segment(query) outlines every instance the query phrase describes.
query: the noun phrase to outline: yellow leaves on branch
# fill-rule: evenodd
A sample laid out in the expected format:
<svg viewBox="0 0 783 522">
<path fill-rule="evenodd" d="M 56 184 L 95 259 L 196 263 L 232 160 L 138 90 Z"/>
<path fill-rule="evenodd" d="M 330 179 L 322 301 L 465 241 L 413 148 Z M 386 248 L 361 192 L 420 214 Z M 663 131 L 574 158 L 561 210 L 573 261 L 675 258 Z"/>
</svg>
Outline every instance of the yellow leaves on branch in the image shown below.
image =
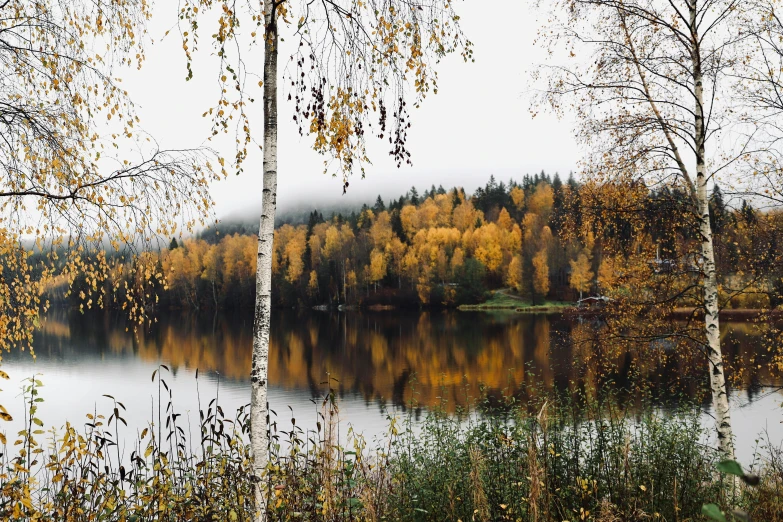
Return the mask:
<svg viewBox="0 0 783 522">
<path fill-rule="evenodd" d="M 447 54 L 458 53 L 466 60 L 472 59 L 472 45 L 463 35 L 452 2 L 445 0 L 425 0 L 414 5 L 399 1 L 366 0 L 353 2 L 279 3 L 273 16 L 276 23 L 267 26 L 263 9 L 266 4 L 205 0 L 185 0 L 180 10 L 180 24 L 189 78 L 193 76 L 191 64 L 200 28 L 210 26 L 211 43 L 221 62 L 217 77 L 221 88 L 217 103 L 204 113 L 213 119 L 213 135 L 235 129 L 244 136 L 237 138 L 237 169 L 247 156 L 247 145 L 251 140 L 247 104 L 254 100 L 246 86 L 263 86 L 262 82 L 245 80 L 261 76 L 261 69 L 249 69 L 246 56 L 251 50 L 244 38 L 249 35 L 252 43 L 262 38 L 265 45 L 277 38 L 284 41 L 294 39 L 292 67 L 284 72 L 292 87 L 291 99 L 295 104 L 294 116 L 300 132 L 313 135 L 313 149 L 333 160 L 342 175 L 347 176 L 369 163 L 365 139 L 373 134 L 384 140 L 390 138 L 390 149 L 398 164 L 409 161 L 405 145 L 408 122 L 407 105 L 417 106 L 429 91 L 437 92 L 436 64 Z M 238 127 L 229 126 L 229 120 L 237 116 L 243 121 Z M 239 27 L 249 27 L 244 35 Z"/>
<path fill-rule="evenodd" d="M 44 295 L 68 298 L 78 281 L 77 295 L 84 309 L 113 305 L 127 309 L 136 325 L 143 322 L 149 309 L 142 283 L 125 289 L 110 285 L 113 270 L 123 270 L 108 262 L 102 249 L 129 249 L 125 258 L 149 285 L 158 284 L 141 250 L 151 247 L 158 237 L 200 223 L 213 207 L 206 185 L 215 176 L 205 159 L 212 153 L 197 151 L 170 153 L 148 148 L 145 142 L 137 139 L 132 130 L 137 122 L 132 103 L 113 71 L 143 63 L 146 23 L 151 13 L 147 1 L 119 0 L 108 2 L 42 0 L 37 2 L 13 0 L 4 4 L 0 30 L 5 35 L 0 45 L 0 73 L 14 80 L 1 84 L 0 91 L 11 112 L 26 115 L 22 118 L 7 118 L 0 122 L 0 173 L 4 181 L 0 190 L 0 256 L 3 260 L 0 287 L 0 348 L 29 345 L 40 312 L 49 307 Z M 118 151 L 126 149 L 140 151 L 138 157 L 122 157 Z M 29 251 L 19 245 L 32 245 Z"/>
</svg>

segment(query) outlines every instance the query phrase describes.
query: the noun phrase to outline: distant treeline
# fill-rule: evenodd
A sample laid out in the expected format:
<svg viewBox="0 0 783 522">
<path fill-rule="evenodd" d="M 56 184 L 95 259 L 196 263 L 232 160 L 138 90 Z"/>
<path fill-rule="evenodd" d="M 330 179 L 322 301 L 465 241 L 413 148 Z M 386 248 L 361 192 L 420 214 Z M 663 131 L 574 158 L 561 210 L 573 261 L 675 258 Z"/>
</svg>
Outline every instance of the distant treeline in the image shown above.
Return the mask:
<svg viewBox="0 0 783 522">
<path fill-rule="evenodd" d="M 470 196 L 461 188 L 432 187 L 420 194 L 415 187 L 399 198 L 386 202 L 379 196 L 373 206 L 364 205 L 347 215 L 336 213 L 327 217 L 317 210 L 309 213 L 306 223 L 279 225 L 275 235 L 273 269 L 273 301 L 276 306 L 356 305 L 453 306 L 484 301 L 489 290 L 504 288 L 535 303 L 547 300 L 574 301 L 581 295 L 602 294 L 602 287 L 616 276 L 618 261 L 602 253 L 602 239 L 591 234 L 573 234 L 582 224 L 584 188 L 571 176 L 564 182 L 543 172 L 518 181 L 497 182 L 494 177 Z M 169 248 L 150 255 L 167 286 L 153 284 L 136 295 L 157 295 L 155 306 L 205 309 L 253 307 L 257 250 L 256 223 L 228 222 L 203 232 L 196 239 L 172 240 Z M 713 227 L 715 231 L 717 260 L 727 288 L 744 288 L 735 295 L 723 292 L 727 302 L 734 307 L 778 306 L 783 292 L 783 276 L 777 264 L 750 266 L 783 247 L 779 214 L 756 211 L 746 201 L 737 209 L 728 208 L 719 189 L 712 194 Z M 649 261 L 663 271 L 672 266 L 675 253 L 687 250 L 681 244 L 694 241 L 696 231 L 685 228 L 675 209 L 681 209 L 684 193 L 666 188 L 647 192 L 640 210 L 647 224 L 643 237 L 634 237 L 621 212 L 608 213 L 602 229 L 628 242 L 648 241 L 658 246 L 658 254 Z M 126 269 L 121 278 L 145 281 Z"/>
<path fill-rule="evenodd" d="M 556 237 L 563 212 L 570 212 L 567 194 L 578 191 L 578 184 L 571 176 L 566 183 L 544 173 L 525 177 L 522 182 L 498 183 L 494 177 L 470 196 L 461 188 L 432 187 L 421 193 L 414 187 L 399 198 L 386 202 L 379 196 L 373 206 L 364 205 L 347 215 L 338 213 L 325 217 L 321 211 L 310 212 L 306 223 L 281 225 L 276 231 L 273 266 L 273 299 L 277 306 L 350 305 L 449 306 L 483 301 L 488 290 L 508 286 L 537 301 L 549 296 L 569 299 L 573 293 L 568 287 L 568 254 Z M 251 224 L 228 223 L 160 253 L 174 301 L 185 306 L 243 306 L 253 301 L 256 243 Z"/>
</svg>

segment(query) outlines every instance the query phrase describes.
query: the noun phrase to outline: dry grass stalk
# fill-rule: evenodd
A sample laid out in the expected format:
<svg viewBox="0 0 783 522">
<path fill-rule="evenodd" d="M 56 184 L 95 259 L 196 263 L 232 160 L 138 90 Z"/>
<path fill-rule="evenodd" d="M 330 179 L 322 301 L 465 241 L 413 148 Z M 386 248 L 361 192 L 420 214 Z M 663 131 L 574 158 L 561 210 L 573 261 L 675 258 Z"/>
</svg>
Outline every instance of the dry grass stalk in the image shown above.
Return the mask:
<svg viewBox="0 0 783 522">
<path fill-rule="evenodd" d="M 482 477 L 486 469 L 486 464 L 484 456 L 478 448 L 471 448 L 469 453 L 471 466 L 470 476 L 470 480 L 472 488 L 473 503 L 474 507 L 473 520 L 480 522 L 488 522 L 490 519 L 490 512 Z"/>
</svg>

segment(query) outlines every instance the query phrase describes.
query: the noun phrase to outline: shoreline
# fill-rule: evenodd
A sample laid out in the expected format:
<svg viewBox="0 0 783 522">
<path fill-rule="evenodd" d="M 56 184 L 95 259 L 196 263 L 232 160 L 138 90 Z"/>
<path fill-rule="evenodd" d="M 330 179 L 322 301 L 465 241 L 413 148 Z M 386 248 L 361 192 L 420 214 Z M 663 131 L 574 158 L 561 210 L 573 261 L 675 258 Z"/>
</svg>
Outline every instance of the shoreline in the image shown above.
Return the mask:
<svg viewBox="0 0 783 522">
<path fill-rule="evenodd" d="M 478 305 L 461 305 L 456 308 L 459 311 L 504 311 L 518 313 L 561 313 L 572 307 L 573 303 L 564 303 L 561 305 L 557 304 L 520 306 L 476 304 Z"/>
</svg>

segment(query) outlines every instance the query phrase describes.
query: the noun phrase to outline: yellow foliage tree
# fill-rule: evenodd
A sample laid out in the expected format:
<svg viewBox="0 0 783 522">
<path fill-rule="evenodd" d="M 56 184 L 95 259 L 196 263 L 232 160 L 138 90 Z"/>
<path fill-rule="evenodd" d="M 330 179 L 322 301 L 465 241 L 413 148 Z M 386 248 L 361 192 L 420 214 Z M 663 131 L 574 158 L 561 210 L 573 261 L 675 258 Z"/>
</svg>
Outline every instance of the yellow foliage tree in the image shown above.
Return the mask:
<svg viewBox="0 0 783 522">
<path fill-rule="evenodd" d="M 420 227 L 419 214 L 415 206 L 411 205 L 405 205 L 400 212 L 400 218 L 405 235 L 410 241 L 414 238 Z"/>
<path fill-rule="evenodd" d="M 453 226 L 457 228 L 461 232 L 465 232 L 465 231 L 475 227 L 477 223 L 483 223 L 483 215 L 480 210 L 475 209 L 474 205 L 470 199 L 467 199 L 454 208 L 452 219 Z"/>
<path fill-rule="evenodd" d="M 455 278 L 464 263 L 464 253 L 463 249 L 458 247 L 455 250 L 452 256 L 450 264 L 452 278 Z"/>
<path fill-rule="evenodd" d="M 317 296 L 319 291 L 318 280 L 317 274 L 315 270 L 312 270 L 309 275 L 308 288 L 308 295 L 313 298 Z"/>
<path fill-rule="evenodd" d="M 508 271 L 506 279 L 506 284 L 514 289 L 517 293 L 521 293 L 524 289 L 523 282 L 523 262 L 521 256 L 515 255 L 512 259 L 508 267 Z"/>
<path fill-rule="evenodd" d="M 303 272 L 304 268 L 304 262 L 303 257 L 307 243 L 306 238 L 306 231 L 300 228 L 294 233 L 285 246 L 284 254 L 288 267 L 286 278 L 289 282 L 295 283 L 299 279 Z"/>
<path fill-rule="evenodd" d="M 533 265 L 533 285 L 534 295 L 544 297 L 548 294 L 550 286 L 548 260 L 548 254 L 546 249 L 542 249 L 537 252 L 532 261 Z"/>
<path fill-rule="evenodd" d="M 499 214 L 497 221 L 497 225 L 501 228 L 505 230 L 510 231 L 514 224 L 508 211 L 504 208 L 502 208 Z"/>
<path fill-rule="evenodd" d="M 403 265 L 403 261 L 405 257 L 407 247 L 399 238 L 395 237 L 386 245 L 386 251 L 388 256 L 391 261 L 392 269 L 398 278 L 398 287 L 401 287 L 402 283 L 401 281 L 404 268 Z"/>
<path fill-rule="evenodd" d="M 514 187 L 510 193 L 512 201 L 518 210 L 522 210 L 524 206 L 525 202 L 525 194 L 524 190 L 520 187 Z"/>
<path fill-rule="evenodd" d="M 387 270 L 387 258 L 383 251 L 375 249 L 371 252 L 370 261 L 370 282 L 376 284 L 386 276 Z"/>
<path fill-rule="evenodd" d="M 432 198 L 428 198 L 417 208 L 417 221 L 421 227 L 422 225 L 431 226 L 437 226 L 441 224 L 438 219 L 440 215 L 440 207 L 436 204 Z"/>
<path fill-rule="evenodd" d="M 598 283 L 602 293 L 605 293 L 614 288 L 618 280 L 618 276 L 617 271 L 618 267 L 614 258 L 608 256 L 603 258 L 599 266 L 598 275 Z"/>
<path fill-rule="evenodd" d="M 425 265 L 419 273 L 416 288 L 419 299 L 422 304 L 429 304 L 432 288 L 432 272 L 429 265 Z"/>
<path fill-rule="evenodd" d="M 444 194 L 439 194 L 435 196 L 435 202 L 439 210 L 436 221 L 437 225 L 446 227 L 451 225 L 451 217 L 453 209 L 453 199 L 450 195 Z"/>
<path fill-rule="evenodd" d="M 552 188 L 547 182 L 540 182 L 531 196 L 528 205 L 528 210 L 533 213 L 541 217 L 544 222 L 547 222 L 551 213 L 554 202 L 554 193 Z"/>
<path fill-rule="evenodd" d="M 391 226 L 391 218 L 388 212 L 385 211 L 380 213 L 373 222 L 370 229 L 370 235 L 373 247 L 377 249 L 384 249 L 391 242 L 394 235 Z"/>
<path fill-rule="evenodd" d="M 591 269 L 591 265 L 589 257 L 585 252 L 581 252 L 576 259 L 570 261 L 571 271 L 569 281 L 570 287 L 579 292 L 579 297 L 581 301 L 584 292 L 589 290 L 592 284 L 594 275 Z"/>
</svg>

